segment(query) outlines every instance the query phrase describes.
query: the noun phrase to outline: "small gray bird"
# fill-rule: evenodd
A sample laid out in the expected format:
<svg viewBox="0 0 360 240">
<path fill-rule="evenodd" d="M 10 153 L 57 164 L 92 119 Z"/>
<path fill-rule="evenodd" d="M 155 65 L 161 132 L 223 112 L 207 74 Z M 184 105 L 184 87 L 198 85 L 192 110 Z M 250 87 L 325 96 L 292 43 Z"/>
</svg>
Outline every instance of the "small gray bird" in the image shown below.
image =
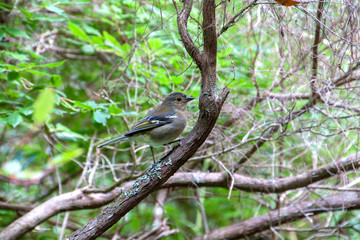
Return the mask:
<svg viewBox="0 0 360 240">
<path fill-rule="evenodd" d="M 147 116 L 135 124 L 131 129 L 131 130 L 120 137 L 113 139 L 102 144 L 97 147 L 98 148 L 121 141 L 136 141 L 148 144 L 150 147 L 153 157 L 154 163 L 155 161 L 153 151 L 153 147 L 158 147 L 172 142 L 182 133 L 185 128 L 187 123 L 186 110 L 186 104 L 195 98 L 186 96 L 185 94 L 178 92 L 174 92 L 167 96 L 163 102 L 152 110 Z"/>
</svg>

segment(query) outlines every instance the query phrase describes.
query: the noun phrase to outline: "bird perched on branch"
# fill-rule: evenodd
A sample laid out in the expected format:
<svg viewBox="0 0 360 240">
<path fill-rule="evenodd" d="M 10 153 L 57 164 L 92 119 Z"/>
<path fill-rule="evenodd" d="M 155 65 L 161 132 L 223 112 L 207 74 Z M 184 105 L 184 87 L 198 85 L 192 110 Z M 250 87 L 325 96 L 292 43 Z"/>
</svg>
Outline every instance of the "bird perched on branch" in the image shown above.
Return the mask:
<svg viewBox="0 0 360 240">
<path fill-rule="evenodd" d="M 153 147 L 158 147 L 173 142 L 182 133 L 185 128 L 187 123 L 186 110 L 186 104 L 194 98 L 178 92 L 174 92 L 167 96 L 161 104 L 153 109 L 148 115 L 133 126 L 130 131 L 119 137 L 106 142 L 98 146 L 98 148 L 121 141 L 136 141 L 149 144 L 152 154 L 154 162 L 155 162 L 153 151 Z"/>
</svg>

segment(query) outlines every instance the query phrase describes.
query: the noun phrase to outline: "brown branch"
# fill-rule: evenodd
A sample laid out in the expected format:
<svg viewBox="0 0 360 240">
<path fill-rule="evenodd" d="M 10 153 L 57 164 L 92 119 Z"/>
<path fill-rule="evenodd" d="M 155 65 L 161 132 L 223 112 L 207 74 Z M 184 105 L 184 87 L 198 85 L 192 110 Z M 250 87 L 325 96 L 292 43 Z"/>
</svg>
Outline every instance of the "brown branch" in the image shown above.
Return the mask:
<svg viewBox="0 0 360 240">
<path fill-rule="evenodd" d="M 199 65 L 202 74 L 202 78 L 206 80 L 202 82 L 202 91 L 203 93 L 207 92 L 208 95 L 212 94 L 208 91 L 212 91 L 216 92 L 217 88 L 216 83 L 216 65 L 217 45 L 216 26 L 215 9 L 216 7 L 215 0 L 208 0 L 203 2 L 203 10 L 202 8 L 203 16 L 203 22 L 202 26 L 203 28 L 204 50 L 204 60 L 201 67 Z"/>
<path fill-rule="evenodd" d="M 4 202 L 0 202 L 0 209 L 12 210 L 17 211 L 25 211 L 25 212 L 29 211 L 34 208 L 30 206 L 28 206 L 18 205 L 10 203 Z"/>
<path fill-rule="evenodd" d="M 201 240 L 234 239 L 245 238 L 259 232 L 270 229 L 272 227 L 294 221 L 309 216 L 332 211 L 342 211 L 360 209 L 360 193 L 350 192 L 346 192 L 346 193 L 334 195 L 328 197 L 311 200 L 281 208 L 280 210 L 275 210 L 263 215 L 249 219 L 244 221 L 211 231 L 210 233 L 195 238 L 194 240 Z"/>
<path fill-rule="evenodd" d="M 344 104 L 338 103 L 339 102 L 335 102 L 328 100 L 325 102 L 324 100 L 324 103 L 335 107 L 344 109 L 357 112 L 360 113 L 360 107 L 356 107 Z"/>
<path fill-rule="evenodd" d="M 198 121 L 191 132 L 182 140 L 180 145 L 171 150 L 168 154 L 150 168 L 145 175 L 141 177 L 129 188 L 113 203 L 91 220 L 82 228 L 72 234 L 68 239 L 95 239 L 112 226 L 146 197 L 161 186 L 165 182 L 194 154 L 207 138 L 213 128 L 220 113 L 223 104 L 229 92 L 229 89 L 224 89 L 220 95 L 216 94 L 216 76 L 216 59 L 216 51 L 205 45 L 214 43 L 217 40 L 206 39 L 217 35 L 212 32 L 214 30 L 215 22 L 211 22 L 214 13 L 204 12 L 203 20 L 208 28 L 207 34 L 204 33 L 204 49 L 208 49 L 205 54 L 201 54 L 194 44 L 187 29 L 187 23 L 192 7 L 192 0 L 183 1 L 183 8 L 179 11 L 174 1 L 178 14 L 178 26 L 180 35 L 183 43 L 188 53 L 195 61 L 200 68 L 202 79 L 202 91 L 199 104 L 200 112 Z M 215 11 L 215 1 L 204 1 L 203 7 L 209 10 Z M 204 60 L 202 55 L 206 55 Z"/>
<path fill-rule="evenodd" d="M 351 155 L 345 158 L 313 170 L 308 171 L 298 175 L 284 178 L 267 180 L 269 179 L 262 179 L 249 177 L 237 174 L 233 174 L 232 176 L 234 180 L 234 188 L 244 191 L 252 192 L 275 193 L 281 193 L 290 190 L 308 186 L 310 184 L 332 177 L 340 172 L 353 171 L 360 167 L 360 153 Z M 177 173 L 164 184 L 163 187 L 220 187 L 229 188 L 230 184 L 230 176 L 226 173 Z"/>
<path fill-rule="evenodd" d="M 17 239 L 21 236 L 49 218 L 61 212 L 82 209 L 93 208 L 102 206 L 110 202 L 117 197 L 120 193 L 122 189 L 117 189 L 113 191 L 108 193 L 84 194 L 81 190 L 77 190 L 54 197 L 35 208 L 3 229 L 0 235 L 0 240 L 8 240 Z"/>
<path fill-rule="evenodd" d="M 117 188 L 110 192 L 105 194 L 99 193 L 86 194 L 79 190 L 57 196 L 45 202 L 32 210 L 28 207 L 15 205 L 7 203 L 0 203 L 0 209 L 20 210 L 29 212 L 6 227 L 0 235 L 3 240 L 16 239 L 32 229 L 49 218 L 61 212 L 87 208 L 88 209 L 102 206 L 110 202 L 118 196 L 122 192 L 122 189 L 128 188 L 133 189 L 140 181 L 134 181 L 128 182 L 121 188 Z M 280 193 L 288 190 L 306 187 L 310 184 L 332 177 L 342 172 L 351 171 L 355 170 L 360 167 L 360 154 L 354 154 L 350 156 L 314 170 L 311 170 L 295 176 L 272 180 L 253 178 L 237 174 L 233 174 L 234 184 L 234 188 L 245 191 L 253 192 L 276 193 Z M 229 175 L 225 173 L 176 173 L 160 188 L 186 187 L 220 187 L 229 188 L 230 182 Z M 145 178 L 139 180 L 145 182 Z M 134 192 L 126 194 L 136 194 Z"/>
<path fill-rule="evenodd" d="M 324 1 L 319 1 L 317 11 L 317 18 L 319 22 L 316 23 L 316 25 L 314 41 L 312 48 L 312 53 L 313 51 L 312 58 L 312 78 L 310 81 L 310 86 L 312 91 L 312 95 L 313 97 L 315 96 L 317 92 L 316 84 L 318 65 L 318 48 L 321 41 L 320 36 L 321 29 L 321 25 L 320 23 L 322 15 L 324 3 Z"/>
<path fill-rule="evenodd" d="M 263 99 L 267 99 L 267 98 L 271 99 L 275 99 L 281 101 L 288 101 L 302 99 L 302 100 L 306 99 L 310 99 L 311 97 L 311 95 L 309 94 L 297 94 L 293 93 L 287 94 L 269 93 L 269 94 L 261 96 L 260 98 Z"/>
<path fill-rule="evenodd" d="M 187 0 L 183 1 L 183 7 L 179 12 L 177 18 L 178 28 L 180 37 L 183 44 L 188 53 L 196 63 L 199 67 L 201 65 L 202 61 L 201 53 L 192 40 L 189 33 L 187 29 L 188 18 L 189 18 L 192 7 L 193 1 L 191 0 Z M 175 6 L 177 9 L 177 4 L 176 6 L 175 0 L 173 0 Z"/>
<path fill-rule="evenodd" d="M 220 112 L 223 103 L 228 93 L 226 88 L 218 98 L 216 102 L 212 102 L 206 110 L 203 107 L 200 111 L 199 119 L 191 133 L 184 138 L 179 146 L 173 149 L 164 157 L 158 162 L 153 165 L 144 176 L 140 178 L 130 187 L 114 202 L 94 218 L 88 222 L 85 226 L 72 234 L 68 239 L 94 239 L 100 235 L 113 225 L 147 196 L 152 192 L 159 188 L 171 176 L 192 156 L 207 138 L 215 124 Z M 212 98 L 207 98 L 208 100 Z"/>
</svg>

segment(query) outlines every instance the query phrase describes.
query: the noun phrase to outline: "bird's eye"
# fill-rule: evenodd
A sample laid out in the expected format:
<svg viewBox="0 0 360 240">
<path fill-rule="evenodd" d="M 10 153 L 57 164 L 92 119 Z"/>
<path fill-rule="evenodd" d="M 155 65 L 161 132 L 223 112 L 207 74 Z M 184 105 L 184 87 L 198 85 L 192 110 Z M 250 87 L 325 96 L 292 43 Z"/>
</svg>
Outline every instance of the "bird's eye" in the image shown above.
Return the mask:
<svg viewBox="0 0 360 240">
<path fill-rule="evenodd" d="M 178 99 L 177 97 L 177 101 L 181 101 L 181 100 L 180 96 Z"/>
</svg>

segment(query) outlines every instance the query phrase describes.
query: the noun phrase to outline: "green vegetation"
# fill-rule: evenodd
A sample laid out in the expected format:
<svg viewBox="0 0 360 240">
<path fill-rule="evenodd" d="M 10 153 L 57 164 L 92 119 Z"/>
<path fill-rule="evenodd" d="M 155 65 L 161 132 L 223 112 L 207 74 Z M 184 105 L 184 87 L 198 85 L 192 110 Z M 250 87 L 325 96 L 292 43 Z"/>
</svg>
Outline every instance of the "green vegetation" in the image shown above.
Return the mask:
<svg viewBox="0 0 360 240">
<path fill-rule="evenodd" d="M 200 72 L 184 48 L 178 32 L 176 10 L 172 1 L 88 0 L 13 1 L 7 0 L 0 3 L 0 201 L 12 205 L 8 207 L 0 205 L 0 228 L 4 228 L 31 209 L 56 196 L 79 189 L 103 190 L 121 180 L 121 186 L 140 177 L 152 164 L 151 150 L 138 143 L 122 143 L 97 151 L 96 146 L 105 140 L 122 134 L 168 94 L 177 91 L 198 98 L 189 104 L 189 122 L 184 135 L 190 131 L 197 121 L 201 79 Z M 318 48 L 316 75 L 314 75 L 313 53 L 318 3 L 312 2 L 300 7 L 285 7 L 270 1 L 253 7 L 230 28 L 218 38 L 217 76 L 219 90 L 229 86 L 230 93 L 215 128 L 206 142 L 179 172 L 208 173 L 233 172 L 238 163 L 259 139 L 267 139 L 240 167 L 235 174 L 256 179 L 279 179 L 293 176 L 328 165 L 359 152 L 359 73 L 357 69 L 360 61 L 358 27 L 356 23 L 359 13 L 350 9 L 359 7 L 354 3 L 344 1 L 326 3 L 321 20 L 321 38 Z M 358 175 L 350 170 L 345 170 L 318 182 L 280 193 L 251 191 L 208 186 L 169 188 L 164 202 L 162 219 L 167 219 L 165 225 L 177 231 L 168 234 L 164 231 L 163 239 L 190 239 L 216 229 L 246 220 L 286 206 L 342 193 L 341 188 L 356 188 Z M 357 239 L 360 231 L 359 211 L 329 212 L 305 217 L 266 230 L 265 234 L 275 239 L 348 239 Z M 115 234 L 131 239 L 142 235 L 154 228 L 154 214 L 160 193 L 155 191 L 107 232 L 101 239 L 109 239 Z M 69 216 L 62 212 L 48 219 L 26 234 L 22 239 L 59 239 L 63 229 L 66 235 L 81 227 L 102 210 L 91 206 L 89 210 L 70 211 Z M 238 12 L 250 3 L 245 1 L 216 1 L 218 31 Z M 188 29 L 197 48 L 203 49 L 201 2 L 195 1 L 188 24 Z M 304 109 L 315 94 L 310 87 L 313 78 L 317 92 L 316 102 Z M 160 159 L 172 146 L 155 149 L 156 158 Z M 274 126 L 280 127 L 271 136 L 266 136 Z M 16 206 L 29 207 L 19 211 Z M 232 151 L 223 151 L 237 145 Z M 61 226 L 65 220 L 67 228 Z"/>
</svg>

